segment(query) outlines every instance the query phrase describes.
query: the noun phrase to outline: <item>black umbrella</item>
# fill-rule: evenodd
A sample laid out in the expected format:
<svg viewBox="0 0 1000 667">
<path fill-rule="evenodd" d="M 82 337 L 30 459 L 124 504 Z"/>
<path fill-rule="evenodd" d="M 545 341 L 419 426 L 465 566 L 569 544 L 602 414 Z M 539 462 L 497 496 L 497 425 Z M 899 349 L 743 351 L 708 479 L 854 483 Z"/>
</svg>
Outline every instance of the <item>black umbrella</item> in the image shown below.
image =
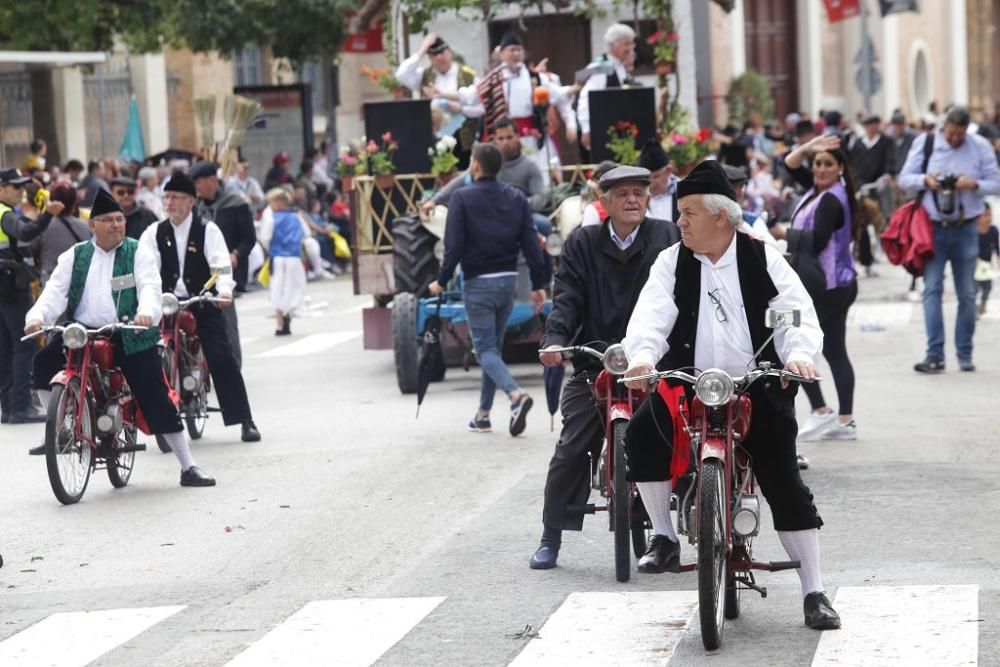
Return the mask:
<svg viewBox="0 0 1000 667">
<path fill-rule="evenodd" d="M 440 310 L 443 297 L 439 296 L 436 311 L 427 317 L 422 337 L 423 341 L 418 356 L 417 403 L 417 417 L 431 379 L 435 377 L 441 377 L 445 367 L 440 338 L 441 326 Z"/>
<path fill-rule="evenodd" d="M 550 416 L 550 430 L 554 431 L 554 414 L 558 410 L 565 371 L 565 366 L 561 364 L 553 367 L 545 366 L 543 373 L 543 379 Z"/>
</svg>

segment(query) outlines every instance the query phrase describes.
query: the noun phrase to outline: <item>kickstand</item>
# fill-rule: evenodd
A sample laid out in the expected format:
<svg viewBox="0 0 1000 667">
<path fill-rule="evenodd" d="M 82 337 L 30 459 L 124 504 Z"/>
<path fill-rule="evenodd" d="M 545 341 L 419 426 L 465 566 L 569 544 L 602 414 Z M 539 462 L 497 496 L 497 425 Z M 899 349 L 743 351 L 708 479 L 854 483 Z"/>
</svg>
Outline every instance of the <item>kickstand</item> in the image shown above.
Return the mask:
<svg viewBox="0 0 1000 667">
<path fill-rule="evenodd" d="M 754 579 L 752 573 L 748 573 L 746 577 L 736 577 L 735 580 L 738 584 L 741 584 L 747 588 L 758 592 L 762 598 L 767 598 L 767 589 L 756 584 Z"/>
</svg>

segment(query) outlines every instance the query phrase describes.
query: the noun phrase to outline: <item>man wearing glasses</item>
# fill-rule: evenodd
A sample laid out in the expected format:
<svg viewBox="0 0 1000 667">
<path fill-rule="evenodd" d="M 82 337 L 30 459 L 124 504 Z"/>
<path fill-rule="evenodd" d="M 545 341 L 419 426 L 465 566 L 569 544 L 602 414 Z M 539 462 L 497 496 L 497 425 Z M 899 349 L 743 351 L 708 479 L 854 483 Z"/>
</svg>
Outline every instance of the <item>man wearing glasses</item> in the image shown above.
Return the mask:
<svg viewBox="0 0 1000 667">
<path fill-rule="evenodd" d="M 136 197 L 136 183 L 133 179 L 124 177 L 113 178 L 111 185 L 111 189 L 113 197 L 123 210 L 126 220 L 126 236 L 138 240 L 146 228 L 158 221 L 156 214 L 138 203 Z"/>
<path fill-rule="evenodd" d="M 30 286 L 32 276 L 24 260 L 24 254 L 18 247 L 19 243 L 26 244 L 42 234 L 53 216 L 62 213 L 64 206 L 58 202 L 49 202 L 45 213 L 35 223 L 14 210 L 22 201 L 25 183 L 32 179 L 13 169 L 0 170 L 0 321 L 0 423 L 37 423 L 45 421 L 46 415 L 34 409 L 30 393 L 32 364 L 38 345 L 33 341 L 20 341 L 25 314 L 32 306 Z"/>
</svg>

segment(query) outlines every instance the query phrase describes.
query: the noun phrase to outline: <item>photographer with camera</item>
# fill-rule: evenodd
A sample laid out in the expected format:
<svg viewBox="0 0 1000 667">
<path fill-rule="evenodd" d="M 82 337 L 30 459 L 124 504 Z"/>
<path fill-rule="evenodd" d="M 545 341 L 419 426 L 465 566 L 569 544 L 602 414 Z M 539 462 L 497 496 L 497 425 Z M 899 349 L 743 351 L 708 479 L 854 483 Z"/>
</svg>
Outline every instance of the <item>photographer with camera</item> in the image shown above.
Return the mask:
<svg viewBox="0 0 1000 667">
<path fill-rule="evenodd" d="M 985 209 L 985 196 L 1000 194 L 1000 170 L 993 150 L 986 138 L 967 132 L 970 122 L 969 112 L 963 107 L 954 107 L 947 113 L 941 130 L 927 133 L 914 141 L 899 177 L 899 185 L 904 191 L 921 192 L 921 203 L 932 221 L 934 236 L 934 255 L 925 268 L 923 297 L 927 346 L 925 359 L 913 367 L 919 373 L 938 373 L 945 370 L 944 344 L 945 340 L 942 306 L 942 299 L 945 264 L 951 262 L 956 292 L 959 300 L 955 336 L 959 366 L 962 371 L 975 371 L 972 356 L 976 316 L 974 272 L 979 246 L 976 221 Z M 925 155 L 926 142 L 934 142 Z"/>
</svg>

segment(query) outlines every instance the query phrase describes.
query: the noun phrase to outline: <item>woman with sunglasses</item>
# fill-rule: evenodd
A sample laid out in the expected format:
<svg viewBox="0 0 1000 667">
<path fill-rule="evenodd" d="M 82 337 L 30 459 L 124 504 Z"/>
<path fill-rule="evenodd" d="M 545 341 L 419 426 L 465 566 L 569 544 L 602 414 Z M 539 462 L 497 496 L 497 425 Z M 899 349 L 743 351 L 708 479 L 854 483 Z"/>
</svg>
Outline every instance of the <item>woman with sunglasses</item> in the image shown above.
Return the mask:
<svg viewBox="0 0 1000 667">
<path fill-rule="evenodd" d="M 802 384 L 811 404 L 812 412 L 799 431 L 798 440 L 856 440 L 857 428 L 853 418 L 854 372 L 846 348 L 846 323 L 848 311 L 858 294 L 857 276 L 851 247 L 857 222 L 855 181 L 845 154 L 840 147 L 840 138 L 835 135 L 821 135 L 788 154 L 785 159 L 785 165 L 792 177 L 808 190 L 792 213 L 790 230 L 776 225 L 771 231 L 776 238 L 787 238 L 790 248 L 799 248 L 816 256 L 826 284 L 811 292 L 824 336 L 823 353 L 830 366 L 839 402 L 839 415 L 827 406 L 819 383 Z M 811 168 L 804 167 L 807 159 L 811 161 Z"/>
</svg>

